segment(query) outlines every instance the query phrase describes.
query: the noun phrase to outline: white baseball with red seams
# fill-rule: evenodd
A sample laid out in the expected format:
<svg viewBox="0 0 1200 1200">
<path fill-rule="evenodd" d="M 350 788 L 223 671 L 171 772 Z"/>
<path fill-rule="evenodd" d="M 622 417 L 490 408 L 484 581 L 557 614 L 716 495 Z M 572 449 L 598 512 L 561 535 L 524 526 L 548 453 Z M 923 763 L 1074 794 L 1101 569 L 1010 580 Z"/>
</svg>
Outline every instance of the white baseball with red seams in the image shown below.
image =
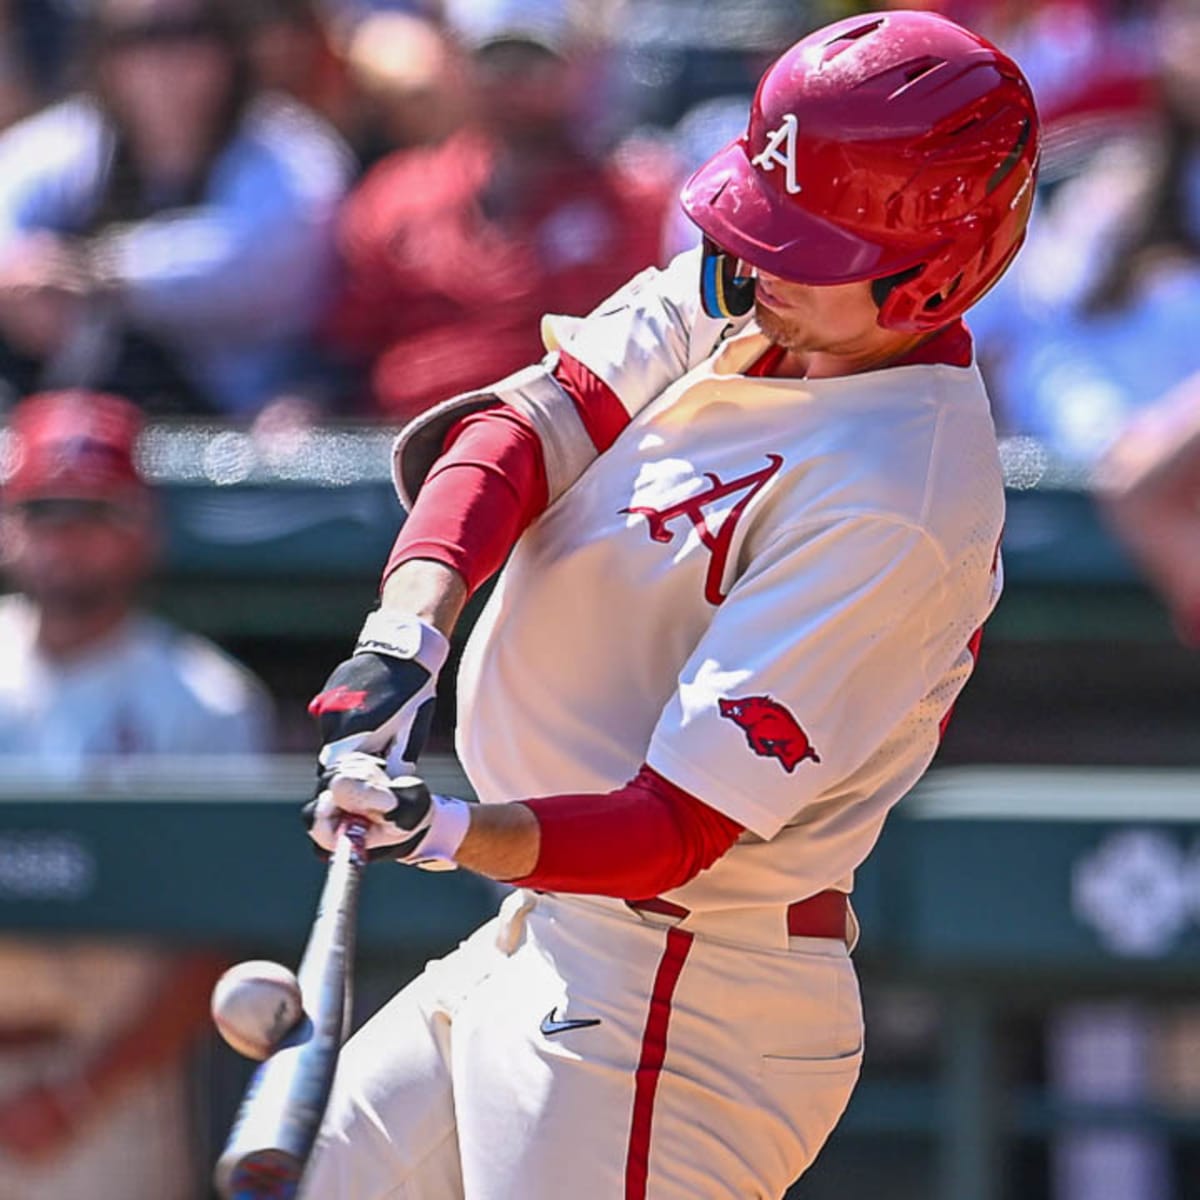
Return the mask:
<svg viewBox="0 0 1200 1200">
<path fill-rule="evenodd" d="M 602 453 L 585 453 L 590 419 L 562 389 L 526 381 L 506 396 L 542 433 L 552 505 L 522 536 L 470 640 L 459 676 L 459 755 L 483 803 L 620 788 L 645 763 L 747 831 L 713 866 L 667 896 L 683 917 L 635 911 L 618 899 L 516 892 L 495 920 L 394 999 L 346 1048 L 306 1195 L 313 1200 L 465 1197 L 469 1200 L 630 1200 L 779 1195 L 810 1164 L 850 1098 L 862 1057 L 861 1009 L 847 938 L 789 936 L 787 905 L 830 889 L 848 892 L 888 813 L 933 758 L 945 717 L 973 667 L 974 635 L 998 600 L 1003 487 L 988 401 L 976 365 L 914 364 L 830 379 L 759 378 L 747 372 L 770 344 L 751 322 L 717 323 L 697 311 L 698 256 L 683 255 L 667 271 L 646 273 L 585 321 L 550 321 L 563 350 L 607 385 L 606 427 L 626 425 Z M 424 419 L 443 420 L 465 396 Z"/>
<path fill-rule="evenodd" d="M 303 1016 L 303 1001 L 298 981 L 294 973 L 284 965 L 266 960 L 249 960 L 235 965 L 223 974 L 214 987 L 211 1002 L 211 1013 L 219 1033 L 230 1046 L 248 1058 L 259 1060 L 267 1058 Z"/>
</svg>

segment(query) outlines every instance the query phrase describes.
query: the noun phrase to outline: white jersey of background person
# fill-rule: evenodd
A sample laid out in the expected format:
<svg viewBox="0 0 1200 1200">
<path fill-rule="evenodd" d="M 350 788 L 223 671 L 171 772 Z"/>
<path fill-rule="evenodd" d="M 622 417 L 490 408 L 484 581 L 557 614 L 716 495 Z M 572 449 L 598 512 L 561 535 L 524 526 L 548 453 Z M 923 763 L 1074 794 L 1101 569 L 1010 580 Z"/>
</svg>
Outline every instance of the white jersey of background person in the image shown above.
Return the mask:
<svg viewBox="0 0 1200 1200">
<path fill-rule="evenodd" d="M 49 659 L 36 646 L 37 614 L 23 597 L 0 598 L 0 765 L 35 765 L 40 779 L 68 783 L 102 774 L 112 760 L 136 755 L 261 754 L 268 746 L 271 706 L 264 690 L 249 672 L 207 640 L 176 630 L 158 618 L 136 613 L 101 643 L 65 663 Z"/>
<path fill-rule="evenodd" d="M 473 785 L 485 802 L 620 787 L 644 762 L 750 831 L 709 870 L 667 897 L 695 911 L 788 903 L 830 887 L 851 890 L 853 872 L 873 846 L 887 811 L 919 778 L 936 750 L 941 725 L 972 668 L 971 640 L 1000 594 L 996 549 L 1004 516 L 1002 479 L 987 397 L 976 366 L 910 365 L 830 379 L 754 378 L 742 374 L 769 346 L 753 323 L 745 324 L 699 364 L 660 390 L 714 325 L 696 312 L 697 255 L 689 252 L 664 273 L 645 276 L 567 337 L 566 349 L 612 386 L 634 420 L 521 540 L 471 639 L 460 674 L 459 751 Z M 729 708 L 758 695 L 765 731 L 788 734 L 776 754 L 755 737 L 754 714 Z"/>
</svg>

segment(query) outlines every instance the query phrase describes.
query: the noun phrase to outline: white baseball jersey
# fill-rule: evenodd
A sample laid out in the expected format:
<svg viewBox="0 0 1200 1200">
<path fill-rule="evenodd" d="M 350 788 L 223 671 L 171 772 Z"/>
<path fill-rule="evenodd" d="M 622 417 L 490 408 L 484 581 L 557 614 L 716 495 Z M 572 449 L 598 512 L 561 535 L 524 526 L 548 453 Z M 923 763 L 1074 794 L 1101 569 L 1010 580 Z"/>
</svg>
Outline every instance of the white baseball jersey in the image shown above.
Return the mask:
<svg viewBox="0 0 1200 1200">
<path fill-rule="evenodd" d="M 844 940 L 788 935 L 784 906 L 830 887 L 848 889 L 889 808 L 922 773 L 936 747 L 943 719 L 971 669 L 973 635 L 996 602 L 1003 489 L 987 401 L 976 368 L 912 365 L 822 381 L 747 376 L 768 343 L 752 324 L 714 322 L 697 314 L 698 261 L 687 254 L 665 272 L 649 272 L 583 322 L 551 321 L 552 338 L 612 389 L 576 399 L 604 407 L 589 419 L 544 367 L 520 373 L 494 390 L 536 425 L 545 451 L 551 506 L 522 536 L 471 638 L 460 673 L 459 753 L 482 800 L 495 803 L 553 793 L 605 792 L 622 786 L 644 762 L 747 829 L 712 867 L 669 895 L 688 915 L 645 913 L 608 898 L 515 892 L 495 920 L 404 990 L 346 1047 L 305 1195 L 315 1200 L 364 1200 L 392 1196 L 548 1200 L 570 1189 L 579 1199 L 778 1196 L 809 1165 L 846 1106 L 863 1054 L 861 1002 Z M 397 482 L 410 497 L 454 414 L 495 401 L 484 394 L 457 398 L 408 429 L 397 448 Z"/>
<path fill-rule="evenodd" d="M 267 749 L 271 706 L 264 689 L 251 674 L 207 640 L 179 631 L 159 619 L 137 613 L 96 647 L 67 662 L 51 661 L 36 646 L 37 615 L 30 604 L 20 596 L 0 599 L 0 761 L 11 767 L 17 759 L 49 781 L 71 783 L 103 775 L 114 759 L 135 755 L 256 754 Z"/>
<path fill-rule="evenodd" d="M 460 674 L 459 753 L 484 802 L 615 789 L 643 763 L 744 826 L 747 832 L 714 866 L 668 897 L 696 912 L 784 904 L 833 886 L 848 891 L 889 810 L 915 783 L 936 751 L 942 723 L 973 667 L 972 639 L 999 597 L 997 546 L 1003 519 L 1002 478 L 987 397 L 976 366 L 908 365 L 830 379 L 757 378 L 744 374 L 770 345 L 752 323 L 724 331 L 695 313 L 696 256 L 686 254 L 667 273 L 650 273 L 565 335 L 564 349 L 608 383 L 633 419 L 614 443 L 582 470 L 520 541 L 471 639 Z M 549 460 L 551 481 L 571 471 Z"/>
</svg>

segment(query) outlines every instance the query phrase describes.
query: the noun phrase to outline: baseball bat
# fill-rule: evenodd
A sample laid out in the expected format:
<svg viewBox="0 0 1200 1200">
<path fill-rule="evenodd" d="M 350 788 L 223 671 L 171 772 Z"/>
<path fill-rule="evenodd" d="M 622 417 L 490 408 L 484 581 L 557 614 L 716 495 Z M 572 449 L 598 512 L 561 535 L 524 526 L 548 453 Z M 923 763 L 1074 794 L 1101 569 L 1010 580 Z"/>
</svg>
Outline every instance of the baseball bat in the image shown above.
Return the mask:
<svg viewBox="0 0 1200 1200">
<path fill-rule="evenodd" d="M 215 1184 L 223 1200 L 291 1200 L 295 1197 L 328 1101 L 338 1055 L 349 1025 L 356 912 L 362 873 L 367 863 L 364 822 L 349 821 L 342 827 L 330 861 L 313 925 L 297 974 L 305 1009 L 299 1024 L 254 1073 L 214 1173 Z"/>
</svg>

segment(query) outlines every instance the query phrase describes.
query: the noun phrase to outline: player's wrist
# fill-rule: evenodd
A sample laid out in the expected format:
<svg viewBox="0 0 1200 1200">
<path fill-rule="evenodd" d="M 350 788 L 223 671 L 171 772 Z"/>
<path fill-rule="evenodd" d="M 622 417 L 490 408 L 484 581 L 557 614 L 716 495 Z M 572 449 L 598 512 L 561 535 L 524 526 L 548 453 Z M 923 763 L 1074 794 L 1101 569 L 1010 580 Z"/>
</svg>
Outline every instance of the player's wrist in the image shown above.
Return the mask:
<svg viewBox="0 0 1200 1200">
<path fill-rule="evenodd" d="M 386 614 L 401 619 L 412 616 L 449 637 L 467 601 L 470 590 L 463 574 L 452 565 L 439 558 L 416 557 L 389 562 L 388 572 L 382 584 L 379 609 Z"/>
<path fill-rule="evenodd" d="M 414 615 L 394 613 L 382 608 L 372 611 L 366 618 L 357 639 L 354 654 L 373 653 L 397 659 L 414 661 L 427 670 L 432 678 L 436 679 L 449 654 L 450 644 L 445 634 L 431 624 Z"/>
<path fill-rule="evenodd" d="M 472 805 L 461 798 L 431 794 L 427 829 L 417 845 L 398 857 L 397 861 L 430 869 L 451 869 L 457 865 L 456 855 L 470 829 Z"/>
</svg>

